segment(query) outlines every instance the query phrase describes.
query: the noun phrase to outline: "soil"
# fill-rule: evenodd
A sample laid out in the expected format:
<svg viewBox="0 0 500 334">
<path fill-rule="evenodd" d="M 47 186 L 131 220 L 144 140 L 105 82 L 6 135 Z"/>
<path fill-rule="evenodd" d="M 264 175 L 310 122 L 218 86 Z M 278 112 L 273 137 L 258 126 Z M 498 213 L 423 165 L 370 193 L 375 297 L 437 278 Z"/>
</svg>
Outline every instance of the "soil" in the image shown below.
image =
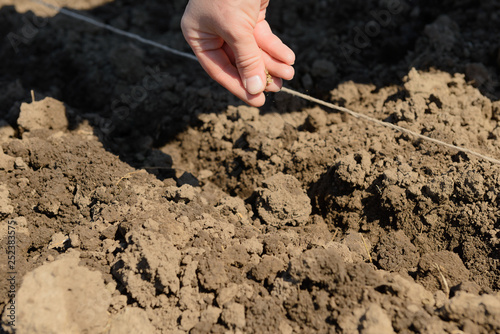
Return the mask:
<svg viewBox="0 0 500 334">
<path fill-rule="evenodd" d="M 259 109 L 247 107 L 211 80 L 195 63 L 47 10 L 28 1 L 0 0 L 0 88 L 0 144 L 0 287 L 1 333 L 500 333 L 500 166 L 318 106 L 283 93 L 269 94 L 266 105 Z M 500 159 L 500 25 L 499 1 L 313 1 L 272 0 L 267 16 L 273 29 L 297 53 L 296 76 L 286 86 L 416 132 Z M 179 50 L 189 51 L 178 26 L 187 1 L 65 0 L 58 4 Z"/>
</svg>

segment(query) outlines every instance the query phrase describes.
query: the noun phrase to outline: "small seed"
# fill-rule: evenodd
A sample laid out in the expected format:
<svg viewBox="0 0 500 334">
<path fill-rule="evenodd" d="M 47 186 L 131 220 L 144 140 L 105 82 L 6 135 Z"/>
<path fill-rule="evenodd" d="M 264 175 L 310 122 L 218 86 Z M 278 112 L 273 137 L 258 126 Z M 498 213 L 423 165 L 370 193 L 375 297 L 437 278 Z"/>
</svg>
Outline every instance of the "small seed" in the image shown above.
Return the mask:
<svg viewBox="0 0 500 334">
<path fill-rule="evenodd" d="M 267 86 L 273 82 L 272 76 L 269 73 L 267 69 L 265 69 L 266 77 L 266 86 Z"/>
</svg>

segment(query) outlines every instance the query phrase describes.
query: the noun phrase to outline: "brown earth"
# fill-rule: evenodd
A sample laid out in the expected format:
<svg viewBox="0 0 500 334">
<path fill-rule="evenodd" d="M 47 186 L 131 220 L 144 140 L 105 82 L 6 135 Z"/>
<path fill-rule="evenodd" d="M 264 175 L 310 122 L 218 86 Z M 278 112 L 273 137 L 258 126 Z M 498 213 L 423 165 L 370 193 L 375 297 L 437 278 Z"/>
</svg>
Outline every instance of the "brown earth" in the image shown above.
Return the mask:
<svg viewBox="0 0 500 334">
<path fill-rule="evenodd" d="M 282 93 L 268 94 L 268 101 L 262 109 L 246 107 L 213 82 L 192 62 L 34 6 L 28 1 L 0 0 L 0 90 L 0 144 L 0 288 L 1 332 L 36 333 L 490 333 L 500 332 L 500 166 L 314 105 Z M 500 4 L 496 1 L 313 1 L 272 0 L 268 15 L 272 27 L 297 54 L 296 77 L 288 86 L 376 118 L 500 159 L 500 40 Z M 67 1 L 57 2 L 112 25 L 187 52 L 178 24 L 187 1 Z M 15 294 L 14 307 L 8 294 Z"/>
</svg>

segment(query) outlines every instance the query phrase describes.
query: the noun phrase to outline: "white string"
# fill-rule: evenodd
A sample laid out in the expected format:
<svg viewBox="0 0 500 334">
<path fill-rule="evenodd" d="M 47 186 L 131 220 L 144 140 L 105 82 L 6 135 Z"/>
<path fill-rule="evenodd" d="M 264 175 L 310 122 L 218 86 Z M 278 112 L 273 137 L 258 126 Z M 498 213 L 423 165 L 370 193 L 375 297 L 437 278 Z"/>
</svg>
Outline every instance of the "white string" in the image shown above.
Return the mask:
<svg viewBox="0 0 500 334">
<path fill-rule="evenodd" d="M 432 138 L 390 123 L 384 122 L 366 115 L 355 112 L 351 110 L 307 95 L 285 87 L 282 87 L 281 91 L 324 106 L 333 109 L 339 110 L 359 119 L 363 119 L 373 123 L 379 125 L 399 131 L 423 140 L 427 141 L 452 149 L 472 155 L 489 162 L 500 165 L 500 160 L 487 156 L 463 147 L 458 146 L 436 139 Z M 177 50 L 156 42 L 144 38 L 138 35 L 124 31 L 109 25 L 57 6 L 45 2 L 41 0 L 30 0 L 46 7 L 57 11 L 60 13 L 76 19 L 113 32 L 137 41 L 163 50 L 176 55 L 193 60 L 198 61 L 195 55 Z"/>
<path fill-rule="evenodd" d="M 492 158 L 466 148 L 447 143 L 440 140 L 436 139 L 426 136 L 405 128 L 395 125 L 391 123 L 384 122 L 366 115 L 357 113 L 349 109 L 330 103 L 324 101 L 301 93 L 287 88 L 283 86 L 282 91 L 292 95 L 297 96 L 315 103 L 320 104 L 329 108 L 338 110 L 346 113 L 356 118 L 364 119 L 373 123 L 399 131 L 427 141 L 453 149 L 466 153 L 470 154 L 495 164 L 500 164 L 500 160 Z"/>
<path fill-rule="evenodd" d="M 150 45 L 168 52 L 187 58 L 198 61 L 197 57 L 192 54 L 184 52 L 177 50 L 156 42 L 146 39 L 138 35 L 124 31 L 109 25 L 68 10 L 45 2 L 41 0 L 32 0 L 30 1 L 35 2 L 68 16 L 76 19 L 113 32 L 119 35 L 125 36 L 129 38 L 145 44 Z"/>
</svg>

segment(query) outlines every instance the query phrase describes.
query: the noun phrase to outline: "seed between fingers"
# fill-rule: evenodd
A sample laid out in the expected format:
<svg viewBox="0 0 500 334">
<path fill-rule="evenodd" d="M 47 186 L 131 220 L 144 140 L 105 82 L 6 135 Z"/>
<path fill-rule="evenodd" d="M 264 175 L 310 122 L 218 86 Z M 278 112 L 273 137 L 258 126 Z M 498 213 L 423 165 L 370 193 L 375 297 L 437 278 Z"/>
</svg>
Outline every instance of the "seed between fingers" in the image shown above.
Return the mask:
<svg viewBox="0 0 500 334">
<path fill-rule="evenodd" d="M 266 77 L 266 87 L 273 82 L 272 76 L 269 73 L 267 69 L 265 69 Z"/>
</svg>

